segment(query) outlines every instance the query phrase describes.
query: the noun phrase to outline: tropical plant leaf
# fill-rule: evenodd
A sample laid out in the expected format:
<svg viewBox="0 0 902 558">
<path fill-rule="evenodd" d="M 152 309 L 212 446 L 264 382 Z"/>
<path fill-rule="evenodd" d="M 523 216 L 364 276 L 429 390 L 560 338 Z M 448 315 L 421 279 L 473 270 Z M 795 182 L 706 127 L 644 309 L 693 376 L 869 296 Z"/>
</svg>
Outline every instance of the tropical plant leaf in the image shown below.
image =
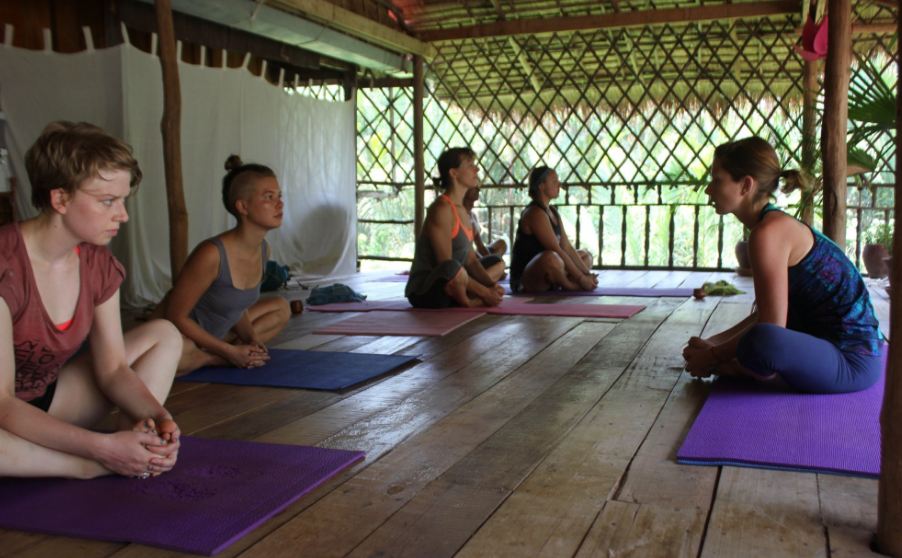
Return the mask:
<svg viewBox="0 0 902 558">
<path fill-rule="evenodd" d="M 878 164 L 875 158 L 871 157 L 868 153 L 861 149 L 855 148 L 850 148 L 847 153 L 847 166 L 849 170 L 849 174 L 853 174 L 853 168 L 856 174 L 863 172 L 869 172 L 873 171 L 877 168 Z"/>
</svg>

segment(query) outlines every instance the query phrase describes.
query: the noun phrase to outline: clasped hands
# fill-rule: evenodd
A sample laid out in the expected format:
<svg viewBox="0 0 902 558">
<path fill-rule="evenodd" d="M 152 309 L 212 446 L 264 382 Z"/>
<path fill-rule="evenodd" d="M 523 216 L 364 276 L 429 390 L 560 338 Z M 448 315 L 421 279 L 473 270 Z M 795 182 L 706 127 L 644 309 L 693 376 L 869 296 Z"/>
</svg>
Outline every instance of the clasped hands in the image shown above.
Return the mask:
<svg viewBox="0 0 902 558">
<path fill-rule="evenodd" d="M 682 355 L 686 362 L 685 369 L 688 372 L 694 377 L 699 378 L 709 377 L 716 371 L 720 362 L 714 352 L 714 344 L 706 340 L 699 337 L 691 337 L 687 345 L 683 350 Z"/>
</svg>

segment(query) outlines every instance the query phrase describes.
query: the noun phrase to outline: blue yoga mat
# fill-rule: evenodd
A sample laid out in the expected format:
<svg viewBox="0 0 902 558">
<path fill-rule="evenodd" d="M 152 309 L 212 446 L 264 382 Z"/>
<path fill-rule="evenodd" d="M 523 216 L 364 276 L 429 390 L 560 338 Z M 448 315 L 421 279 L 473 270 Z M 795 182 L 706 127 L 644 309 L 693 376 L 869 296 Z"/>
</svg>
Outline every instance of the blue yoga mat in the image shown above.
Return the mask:
<svg viewBox="0 0 902 558">
<path fill-rule="evenodd" d="M 270 361 L 263 367 L 251 369 L 244 369 L 232 367 L 205 367 L 179 378 L 180 381 L 293 388 L 323 390 L 341 390 L 381 375 L 416 359 L 416 356 L 400 355 L 390 355 L 275 349 L 270 349 Z"/>
</svg>

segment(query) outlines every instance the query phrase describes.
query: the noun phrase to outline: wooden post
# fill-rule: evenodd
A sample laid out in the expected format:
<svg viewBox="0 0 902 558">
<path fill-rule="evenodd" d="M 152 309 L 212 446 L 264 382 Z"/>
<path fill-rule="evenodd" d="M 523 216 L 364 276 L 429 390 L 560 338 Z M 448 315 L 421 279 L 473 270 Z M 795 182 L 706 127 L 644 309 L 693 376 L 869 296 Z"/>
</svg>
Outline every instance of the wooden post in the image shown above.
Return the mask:
<svg viewBox="0 0 902 558">
<path fill-rule="evenodd" d="M 902 380 L 902 346 L 898 341 L 895 347 L 890 343 L 883 407 L 881 419 L 882 429 L 882 451 L 878 506 L 877 550 L 885 555 L 902 556 L 902 530 L 898 529 L 902 521 Z M 890 314 L 891 339 L 902 340 L 902 289 L 898 288 L 898 283 L 902 278 L 902 242 L 893 242 L 892 274 L 893 280 Z M 897 80 L 896 125 L 895 223 L 902 223 L 902 149 L 899 149 L 902 130 L 902 70 Z M 898 31 L 902 34 L 902 18 L 897 18 Z M 897 42 L 897 58 L 902 51 Z"/>
<path fill-rule="evenodd" d="M 415 234 L 418 238 L 421 231 L 425 215 L 425 184 L 424 139 L 424 69 L 423 58 L 415 54 L 413 67 L 414 71 L 414 93 L 413 97 L 414 111 L 414 121 L 413 125 L 414 137 L 415 194 Z"/>
<path fill-rule="evenodd" d="M 181 106 L 177 56 L 170 0 L 155 0 L 155 9 L 158 29 L 164 96 L 164 107 L 161 125 L 169 218 L 170 256 L 171 275 L 173 283 L 187 257 L 188 231 L 188 215 L 185 205 L 182 181 L 180 138 L 180 112 Z"/>
<path fill-rule="evenodd" d="M 816 146 L 817 142 L 816 127 L 816 100 L 818 89 L 818 61 L 805 61 L 803 73 L 803 103 L 801 152 L 801 167 L 804 172 L 813 177 L 816 160 Z M 802 207 L 801 220 L 809 225 L 813 225 L 814 206 L 814 190 L 802 192 L 800 203 Z"/>
<path fill-rule="evenodd" d="M 845 222 L 847 169 L 847 147 L 846 143 L 848 106 L 848 93 L 851 53 L 851 11 L 850 0 L 828 0 L 828 49 L 825 73 L 825 96 L 822 138 L 823 173 L 824 185 L 824 217 L 823 232 L 841 247 L 845 245 Z"/>
</svg>

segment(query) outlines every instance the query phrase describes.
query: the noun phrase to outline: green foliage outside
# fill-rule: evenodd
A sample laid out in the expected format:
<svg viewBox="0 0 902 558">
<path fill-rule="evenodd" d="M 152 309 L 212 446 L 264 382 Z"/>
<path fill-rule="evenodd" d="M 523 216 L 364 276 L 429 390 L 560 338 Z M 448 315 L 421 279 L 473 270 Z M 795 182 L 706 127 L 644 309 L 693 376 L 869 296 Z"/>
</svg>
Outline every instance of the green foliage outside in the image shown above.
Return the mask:
<svg viewBox="0 0 902 558">
<path fill-rule="evenodd" d="M 565 188 L 557 202 L 570 240 L 593 253 L 596 262 L 608 266 L 637 266 L 735 268 L 734 246 L 744 233 L 736 219 L 717 217 L 703 192 L 715 145 L 752 134 L 762 136 L 775 145 L 785 168 L 798 168 L 801 154 L 801 103 L 752 98 L 726 109 L 698 105 L 689 111 L 651 105 L 624 115 L 597 107 L 568 107 L 546 111 L 540 119 L 526 113 L 501 116 L 476 110 L 467 112 L 452 103 L 427 94 L 425 105 L 425 163 L 427 175 L 427 206 L 435 196 L 428 177 L 435 172 L 435 159 L 447 147 L 468 145 L 478 153 L 483 185 L 478 209 L 484 226 L 494 236 L 510 237 L 521 209 L 529 202 L 524 185 L 530 168 L 543 163 L 556 169 Z M 414 176 L 412 114 L 412 92 L 406 88 L 362 89 L 358 94 L 358 255 L 411 258 L 413 254 Z M 848 189 L 848 253 L 856 260 L 863 232 L 886 220 L 893 203 L 894 164 L 894 138 L 887 133 L 853 134 L 854 146 L 875 156 L 876 169 L 861 186 Z M 895 64 L 886 57 L 878 59 L 881 75 L 889 87 L 895 87 Z M 798 203 L 798 193 L 776 202 L 786 208 Z M 400 224 L 367 224 L 366 220 L 398 220 Z M 693 240 L 699 239 L 694 255 Z M 674 238 L 670 239 L 671 219 Z"/>
</svg>

